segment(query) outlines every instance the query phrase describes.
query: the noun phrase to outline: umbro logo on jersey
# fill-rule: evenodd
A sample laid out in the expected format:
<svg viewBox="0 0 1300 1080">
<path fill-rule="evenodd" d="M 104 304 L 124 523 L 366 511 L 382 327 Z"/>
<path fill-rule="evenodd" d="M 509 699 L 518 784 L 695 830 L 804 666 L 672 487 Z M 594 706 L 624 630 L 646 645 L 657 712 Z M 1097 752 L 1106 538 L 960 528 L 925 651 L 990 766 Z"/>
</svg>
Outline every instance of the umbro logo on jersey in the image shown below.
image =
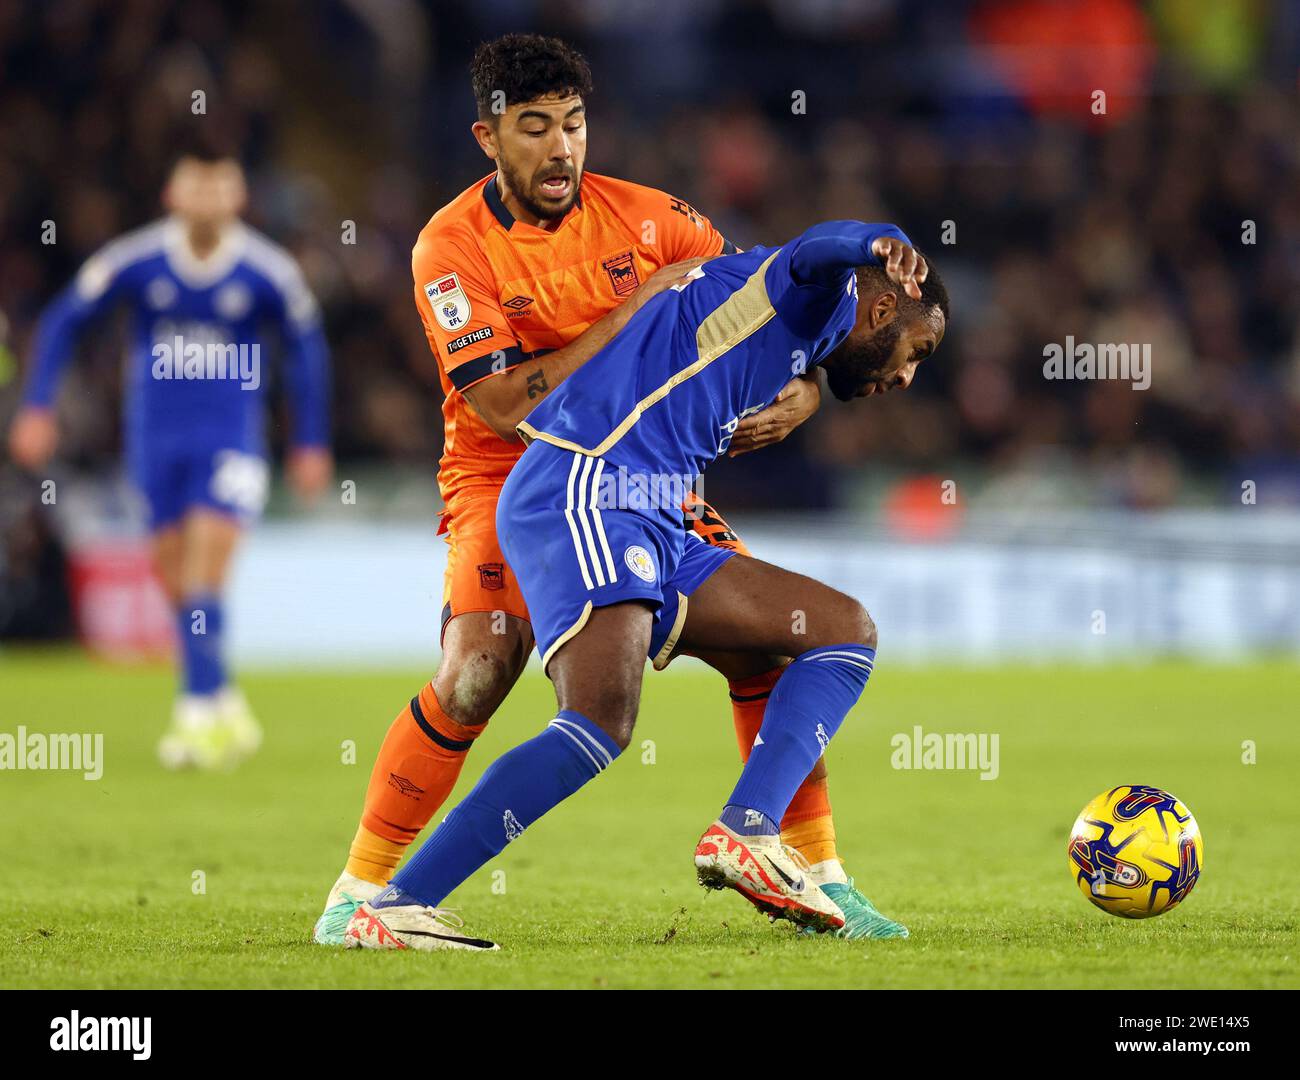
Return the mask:
<svg viewBox="0 0 1300 1080">
<path fill-rule="evenodd" d="M 531 313 L 526 310 L 535 302 L 533 297 L 522 295 L 517 295 L 503 302 L 503 307 L 512 309 L 506 313 L 508 318 L 516 318 Z"/>
</svg>

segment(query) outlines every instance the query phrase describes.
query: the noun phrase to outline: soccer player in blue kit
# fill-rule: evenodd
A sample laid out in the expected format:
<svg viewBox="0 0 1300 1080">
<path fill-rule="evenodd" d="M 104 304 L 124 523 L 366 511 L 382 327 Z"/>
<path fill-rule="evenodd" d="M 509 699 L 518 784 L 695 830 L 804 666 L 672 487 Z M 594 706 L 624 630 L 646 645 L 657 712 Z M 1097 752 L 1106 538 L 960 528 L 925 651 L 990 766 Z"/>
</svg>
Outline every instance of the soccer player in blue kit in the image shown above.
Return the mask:
<svg viewBox="0 0 1300 1080">
<path fill-rule="evenodd" d="M 60 377 L 84 328 L 120 304 L 131 309 L 131 337 L 125 385 L 124 443 L 129 475 L 146 502 L 156 567 L 178 622 L 180 686 L 171 726 L 159 744 L 160 758 L 167 767 L 228 768 L 257 749 L 262 729 L 229 678 L 223 655 L 223 593 L 230 561 L 243 531 L 260 514 L 268 489 L 265 411 L 267 329 L 279 334 L 294 422 L 287 468 L 297 494 L 308 499 L 320 494 L 332 474 L 328 425 L 328 356 L 315 301 L 291 255 L 238 219 L 247 197 L 243 172 L 233 154 L 197 141 L 175 163 L 162 197 L 169 215 L 113 241 L 88 259 L 72 284 L 48 305 L 39 323 L 23 403 L 9 435 L 11 457 L 32 471 L 42 468 L 57 448 L 58 432 L 53 406 Z"/>
<path fill-rule="evenodd" d="M 840 221 L 817 225 L 786 244 L 713 259 L 644 307 L 610 343 L 555 388 L 518 426 L 528 448 L 504 485 L 497 516 L 498 537 L 525 594 L 544 668 L 556 687 L 559 711 L 542 733 L 499 758 L 384 890 L 354 913 L 345 938 L 350 947 L 490 950 L 494 943 L 463 933 L 458 918 L 436 907 L 450 892 L 541 816 L 612 764 L 629 742 L 637 714 L 644 663 L 676 635 L 689 648 L 763 651 L 794 658 L 775 684 L 758 737 L 736 785 L 694 850 L 700 884 L 734 889 L 765 913 L 819 931 L 842 928 L 844 914 L 780 843 L 779 823 L 791 798 L 864 689 L 875 662 L 876 628 L 860 602 L 807 577 L 691 539 L 670 496 L 662 500 L 609 498 L 612 491 L 671 489 L 674 476 L 691 484 L 726 447 L 740 419 L 768 405 L 794 374 L 820 365 L 836 398 L 846 400 L 910 386 L 918 364 L 938 347 L 946 330 L 949 303 L 942 283 L 896 227 Z M 617 836 L 592 842 L 622 844 Z"/>
</svg>

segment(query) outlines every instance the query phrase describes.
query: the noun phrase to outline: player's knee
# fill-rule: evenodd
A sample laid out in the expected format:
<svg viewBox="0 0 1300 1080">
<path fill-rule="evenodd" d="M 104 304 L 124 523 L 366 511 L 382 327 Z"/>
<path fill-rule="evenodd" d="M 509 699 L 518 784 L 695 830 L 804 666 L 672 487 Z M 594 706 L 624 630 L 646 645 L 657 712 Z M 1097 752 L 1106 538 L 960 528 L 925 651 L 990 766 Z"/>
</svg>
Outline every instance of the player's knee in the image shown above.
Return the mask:
<svg viewBox="0 0 1300 1080">
<path fill-rule="evenodd" d="M 598 704 L 595 711 L 599 719 L 595 720 L 617 745 L 621 751 L 627 748 L 631 741 L 638 708 L 638 694 L 620 693 L 608 696 Z"/>
<path fill-rule="evenodd" d="M 860 602 L 850 600 L 843 618 L 845 636 L 841 643 L 858 645 L 875 650 L 877 646 L 878 636 L 876 625 L 870 614 Z"/>
<path fill-rule="evenodd" d="M 634 726 L 634 717 L 617 721 L 609 728 L 603 728 L 610 737 L 616 744 L 620 752 L 624 750 L 630 745 Z"/>
<path fill-rule="evenodd" d="M 159 578 L 165 595 L 172 608 L 179 608 L 184 598 L 184 592 L 182 588 L 180 578 L 178 574 L 159 573 Z"/>
<path fill-rule="evenodd" d="M 582 700 L 578 702 L 561 701 L 561 708 L 577 711 L 599 727 L 616 743 L 621 752 L 630 744 L 639 706 L 639 687 L 622 687 L 612 686 L 582 695 Z"/>
<path fill-rule="evenodd" d="M 443 710 L 457 723 L 468 726 L 476 726 L 487 722 L 508 693 L 514 681 L 514 673 L 509 658 L 481 648 L 450 662 L 444 661 L 434 681 L 434 691 Z"/>
</svg>

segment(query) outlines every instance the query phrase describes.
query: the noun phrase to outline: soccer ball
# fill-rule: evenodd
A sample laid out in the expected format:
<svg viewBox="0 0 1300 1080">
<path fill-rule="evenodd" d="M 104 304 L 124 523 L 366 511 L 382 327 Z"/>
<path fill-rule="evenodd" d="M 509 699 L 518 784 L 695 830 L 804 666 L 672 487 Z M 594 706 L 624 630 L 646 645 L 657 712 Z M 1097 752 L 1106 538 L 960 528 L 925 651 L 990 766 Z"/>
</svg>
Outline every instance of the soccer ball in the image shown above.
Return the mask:
<svg viewBox="0 0 1300 1080">
<path fill-rule="evenodd" d="M 1071 831 L 1067 855 L 1079 889 L 1093 904 L 1112 915 L 1136 919 L 1153 917 L 1170 910 L 1185 899 L 1196 884 L 1204 864 L 1204 848 L 1199 828 L 1189 809 L 1166 790 L 1144 785 L 1123 785 L 1099 794 L 1080 813 Z"/>
</svg>

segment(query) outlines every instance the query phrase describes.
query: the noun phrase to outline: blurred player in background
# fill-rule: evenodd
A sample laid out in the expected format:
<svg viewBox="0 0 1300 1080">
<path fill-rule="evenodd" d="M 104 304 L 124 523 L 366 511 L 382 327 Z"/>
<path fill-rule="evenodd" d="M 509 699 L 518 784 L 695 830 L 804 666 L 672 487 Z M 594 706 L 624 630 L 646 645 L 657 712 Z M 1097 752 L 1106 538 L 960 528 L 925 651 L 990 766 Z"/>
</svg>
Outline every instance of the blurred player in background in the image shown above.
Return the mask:
<svg viewBox="0 0 1300 1080">
<path fill-rule="evenodd" d="M 378 754 L 348 862 L 331 890 L 314 934 L 321 944 L 340 944 L 351 913 L 389 882 L 404 852 L 451 793 L 472 744 L 521 675 L 534 639 L 518 581 L 502 554 L 494 524 L 500 489 L 523 450 L 514 427 L 539 399 L 613 338 L 639 308 L 704 259 L 737 250 L 691 205 L 656 189 L 586 172 L 585 104 L 592 87 L 586 59 L 558 39 L 512 33 L 478 48 L 471 69 L 479 116 L 472 133 L 496 169 L 437 212 L 422 232 L 413 253 L 415 297 L 444 387 L 445 448 L 438 477 L 450 550 L 444 592 L 442 662 L 433 680 L 397 715 Z M 847 936 L 902 936 L 905 929 L 880 915 L 848 879 L 838 857 L 824 764 L 819 760 L 793 800 L 783 823 L 786 842 L 797 848 L 849 917 Z M 727 677 L 741 757 L 751 749 L 785 656 L 718 650 L 699 655 Z M 752 449 L 777 441 L 815 412 L 821 399 L 816 375 L 792 380 L 769 409 L 743 420 L 733 437 L 736 449 Z M 707 542 L 749 554 L 735 534 L 707 503 L 687 505 L 685 526 Z M 672 632 L 653 661 L 661 668 L 672 658 L 679 634 Z M 684 597 L 675 620 L 679 630 L 688 606 Z"/>
<path fill-rule="evenodd" d="M 60 378 L 85 327 L 119 305 L 129 306 L 132 322 L 126 382 L 124 440 L 129 477 L 145 498 L 157 571 L 177 617 L 180 685 L 170 727 L 159 742 L 159 756 L 167 767 L 227 768 L 257 750 L 261 729 L 229 676 L 223 652 L 223 595 L 231 559 L 244 530 L 258 517 L 267 497 L 265 328 L 279 332 L 294 420 L 288 466 L 289 480 L 303 499 L 317 496 L 332 477 L 328 424 L 328 358 L 316 303 L 292 257 L 238 218 L 247 200 L 244 173 L 233 153 L 197 139 L 176 160 L 163 194 L 167 216 L 111 242 L 85 262 L 74 282 L 47 307 L 38 328 L 23 403 L 9 436 L 13 460 L 33 471 L 45 467 L 59 443 L 54 403 Z"/>
</svg>

